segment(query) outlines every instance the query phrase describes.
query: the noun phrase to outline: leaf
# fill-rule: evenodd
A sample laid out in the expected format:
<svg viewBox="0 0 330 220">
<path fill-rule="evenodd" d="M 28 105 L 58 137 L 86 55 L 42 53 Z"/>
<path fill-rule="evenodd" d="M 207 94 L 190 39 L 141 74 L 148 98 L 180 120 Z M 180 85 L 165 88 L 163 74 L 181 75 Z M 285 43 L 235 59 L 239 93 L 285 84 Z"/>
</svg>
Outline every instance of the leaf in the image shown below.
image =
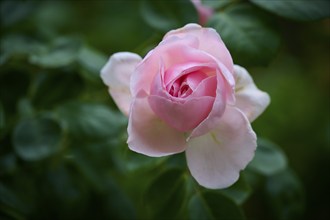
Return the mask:
<svg viewBox="0 0 330 220">
<path fill-rule="evenodd" d="M 220 11 L 209 20 L 209 26 L 215 28 L 222 38 L 229 50 L 233 58 L 234 62 L 243 66 L 247 66 L 264 65 L 268 64 L 275 55 L 280 45 L 280 39 L 278 34 L 272 27 L 269 20 L 270 19 L 267 15 L 251 5 L 245 4 L 237 4 Z"/>
<path fill-rule="evenodd" d="M 185 198 L 187 193 L 185 187 L 186 179 L 183 171 L 179 169 L 168 169 L 159 175 L 151 184 L 147 190 L 144 197 L 146 205 L 150 215 L 151 219 L 176 219 L 179 217 L 181 209 L 183 208 Z"/>
<path fill-rule="evenodd" d="M 10 189 L 1 182 L 0 183 L 0 209 L 1 213 L 8 217 L 8 219 L 14 219 L 23 220 L 27 210 L 25 205 L 16 194 L 12 189 Z M 0 217 L 4 217 L 1 215 L 0 213 Z"/>
<path fill-rule="evenodd" d="M 238 205 L 239 205 L 243 204 L 250 195 L 252 190 L 247 181 L 245 178 L 245 177 L 244 173 L 241 173 L 240 176 L 239 180 L 233 185 L 228 188 L 220 190 L 219 191 L 233 200 Z"/>
<path fill-rule="evenodd" d="M 91 80 L 92 81 L 96 81 L 96 80 L 100 81 L 100 71 L 107 61 L 105 55 L 89 47 L 84 46 L 80 51 L 78 57 L 78 62 L 82 67 L 88 71 L 88 72 L 87 76 L 85 73 L 86 78 Z"/>
<path fill-rule="evenodd" d="M 29 61 L 33 64 L 39 65 L 39 66 L 47 68 L 53 68 L 66 66 L 72 63 L 77 59 L 81 46 L 81 42 L 78 40 L 71 38 L 56 38 L 52 43 L 47 49 L 34 54 L 29 57 Z"/>
<path fill-rule="evenodd" d="M 41 53 L 46 50 L 46 47 L 36 40 L 26 36 L 9 34 L 3 37 L 0 44 L 1 45 L 0 64 L 1 65 L 5 64 L 9 59 L 13 57 L 17 58 L 21 58 L 21 57 L 25 58 L 35 53 Z"/>
<path fill-rule="evenodd" d="M 113 112 L 107 107 L 103 105 L 97 104 L 75 102 L 71 102 L 61 106 L 56 109 L 57 116 L 67 128 L 69 133 L 78 140 L 83 140 L 85 141 L 90 140 L 105 139 L 110 138 L 119 133 L 117 132 L 126 125 L 127 121 L 125 117 L 118 113 Z"/>
<path fill-rule="evenodd" d="M 63 137 L 62 129 L 59 123 L 52 118 L 45 116 L 33 118 L 23 120 L 15 127 L 13 135 L 13 143 L 15 151 L 22 159 L 30 161 L 40 160 L 48 157 L 55 153 L 59 150 L 61 141 Z"/>
<path fill-rule="evenodd" d="M 4 131 L 5 125 L 5 112 L 2 104 L 0 101 L 0 129 L 1 133 L 0 137 L 1 139 L 2 133 L 3 129 Z"/>
<path fill-rule="evenodd" d="M 17 157 L 13 154 L 15 153 L 7 153 L 9 154 L 2 155 L 0 158 L 0 175 L 3 175 L 9 173 L 9 174 L 13 174 L 17 168 Z"/>
<path fill-rule="evenodd" d="M 1 26 L 9 26 L 14 24 L 20 21 L 25 18 L 35 10 L 36 6 L 36 2 L 32 1 L 16 1 L 6 0 L 0 2 L 0 16 Z"/>
<path fill-rule="evenodd" d="M 192 220 L 215 220 L 219 219 L 232 220 L 241 220 L 245 219 L 242 211 L 239 206 L 235 204 L 235 202 L 222 194 L 218 192 L 210 191 L 207 191 L 196 194 L 190 199 L 188 207 L 190 218 Z"/>
<path fill-rule="evenodd" d="M 174 1 L 162 0 L 142 0 L 140 10 L 141 10 L 141 14 L 147 24 L 148 23 L 151 27 L 164 32 L 186 25 L 188 23 L 198 23 L 198 17 L 197 12 L 192 3 L 188 0 L 178 0 Z"/>
<path fill-rule="evenodd" d="M 330 16 L 330 1 L 326 0 L 268 0 L 249 0 L 253 3 L 258 6 L 279 16 L 295 20 L 302 21 L 311 21 L 326 18 Z"/>
<path fill-rule="evenodd" d="M 287 159 L 285 155 L 281 149 L 279 147 L 272 143 L 263 139 L 258 139 L 258 145 L 257 149 L 255 153 L 255 156 L 248 166 L 248 168 L 249 168 L 259 173 L 267 176 L 272 175 L 280 171 L 285 169 L 287 166 Z"/>
<path fill-rule="evenodd" d="M 285 170 L 281 172 L 267 178 L 265 189 L 266 190 L 267 200 L 269 203 L 272 212 L 276 219 L 287 220 L 296 219 L 300 219 L 303 217 L 303 213 L 305 205 L 305 196 L 302 184 L 295 174 L 290 170 Z"/>
<path fill-rule="evenodd" d="M 51 108 L 59 104 L 78 97 L 84 89 L 85 84 L 81 76 L 73 70 L 65 70 L 67 69 L 60 71 L 57 70 L 53 72 L 51 71 L 45 71 L 40 73 L 35 76 L 32 86 L 31 93 L 31 100 L 34 106 L 38 107 L 47 108 Z"/>
</svg>

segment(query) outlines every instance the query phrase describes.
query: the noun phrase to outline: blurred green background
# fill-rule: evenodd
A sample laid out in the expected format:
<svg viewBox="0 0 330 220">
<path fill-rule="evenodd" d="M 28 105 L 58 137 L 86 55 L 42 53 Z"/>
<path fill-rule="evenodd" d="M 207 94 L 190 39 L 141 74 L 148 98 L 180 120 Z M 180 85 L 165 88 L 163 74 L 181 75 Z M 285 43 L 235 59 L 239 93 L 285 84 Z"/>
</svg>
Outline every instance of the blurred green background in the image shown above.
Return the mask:
<svg viewBox="0 0 330 220">
<path fill-rule="evenodd" d="M 193 5 L 188 1 L 145 1 L 141 0 L 83 1 L 8 1 L 1 1 L 0 109 L 0 219 L 147 219 L 197 219 L 203 210 L 196 209 L 198 202 L 190 197 L 191 188 L 204 192 L 188 175 L 183 154 L 162 158 L 150 158 L 130 152 L 125 144 L 127 119 L 117 110 L 99 76 L 99 71 L 111 54 L 120 51 L 130 51 L 143 55 L 159 43 L 165 32 L 192 22 L 198 22 L 198 15 Z M 249 70 L 259 88 L 269 93 L 272 102 L 263 115 L 252 124 L 258 136 L 276 143 L 275 153 L 265 154 L 265 159 L 280 164 L 277 172 L 262 171 L 264 164 L 254 161 L 244 174 L 245 178 L 228 191 L 218 191 L 237 202 L 211 199 L 213 194 L 207 191 L 203 194 L 209 207 L 213 212 L 218 206 L 231 207 L 223 220 L 237 209 L 248 219 L 307 219 L 329 219 L 330 171 L 330 38 L 329 1 L 317 1 L 312 6 L 300 1 L 299 5 L 292 4 L 294 12 L 282 10 L 274 14 L 272 3 L 261 3 L 257 0 L 203 1 L 215 9 L 215 14 L 206 25 L 216 28 L 231 52 L 235 63 L 243 65 Z M 233 219 L 243 219 L 239 216 L 232 215 Z M 222 216 L 214 212 L 213 217 Z"/>
</svg>

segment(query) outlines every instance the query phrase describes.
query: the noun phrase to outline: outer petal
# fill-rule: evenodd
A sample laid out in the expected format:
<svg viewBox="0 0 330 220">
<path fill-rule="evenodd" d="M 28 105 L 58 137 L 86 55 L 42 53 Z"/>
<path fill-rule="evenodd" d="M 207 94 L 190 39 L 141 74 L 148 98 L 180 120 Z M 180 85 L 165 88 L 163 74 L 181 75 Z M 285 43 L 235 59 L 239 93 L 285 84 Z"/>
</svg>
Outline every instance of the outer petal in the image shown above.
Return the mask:
<svg viewBox="0 0 330 220">
<path fill-rule="evenodd" d="M 128 115 L 131 101 L 130 84 L 130 78 L 132 73 L 133 73 L 136 66 L 142 59 L 139 55 L 133 53 L 127 52 L 120 52 L 112 55 L 109 60 L 101 70 L 101 77 L 103 81 L 109 88 L 109 92 L 112 97 L 120 110 L 126 115 Z"/>
<path fill-rule="evenodd" d="M 164 120 L 167 124 L 176 129 L 183 132 L 192 130 L 194 128 L 202 121 L 206 118 L 210 111 L 212 107 L 215 97 L 206 96 L 187 100 L 186 102 L 182 103 L 174 101 L 158 96 L 149 96 L 149 102 L 152 108 L 157 115 Z"/>
<path fill-rule="evenodd" d="M 234 75 L 236 82 L 236 102 L 235 106 L 237 107 L 246 115 L 250 122 L 254 121 L 266 108 L 270 102 L 270 98 L 268 94 L 262 91 L 257 88 L 247 70 L 240 66 L 236 65 L 234 67 Z"/>
<path fill-rule="evenodd" d="M 248 163 L 252 160 L 256 146 L 256 136 L 251 127 L 249 122 L 242 112 L 236 108 L 228 106 L 223 116 L 221 121 L 215 129 L 208 133 L 202 136 L 190 139 L 188 143 L 188 147 L 186 151 L 186 155 L 188 166 L 193 176 L 199 184 L 205 187 L 215 189 L 228 187 L 238 180 L 240 170 L 244 169 Z"/>
<path fill-rule="evenodd" d="M 131 92 L 134 98 L 142 89 L 149 94 L 151 84 L 155 76 L 155 75 L 159 74 L 160 66 L 161 64 L 164 68 L 165 71 L 172 66 L 189 61 L 196 61 L 201 62 L 200 57 L 195 55 L 196 51 L 191 49 L 197 47 L 198 43 L 197 38 L 190 36 L 183 39 L 180 39 L 176 37 L 171 38 L 166 41 L 162 41 L 157 47 L 148 53 L 141 63 L 137 66 L 136 70 L 132 76 L 131 81 Z"/>
<path fill-rule="evenodd" d="M 192 132 L 188 138 L 188 139 L 191 138 L 203 135 L 214 129 L 219 123 L 220 120 L 222 120 L 222 116 L 225 110 L 227 103 L 226 97 L 227 97 L 229 92 L 230 94 L 231 92 L 226 85 L 223 75 L 219 73 L 217 73 L 217 82 L 216 95 L 214 103 L 212 108 L 209 114 L 206 119 L 199 124 Z M 220 63 L 221 70 L 222 72 L 227 71 L 225 67 L 221 64 Z"/>
<path fill-rule="evenodd" d="M 150 156 L 157 157 L 164 156 L 181 152 L 185 150 L 186 146 L 186 142 L 184 134 L 170 127 L 156 116 L 151 109 L 148 102 L 147 97 L 142 98 L 136 98 L 132 103 L 128 127 L 128 140 L 127 142 L 130 149 L 136 152 Z"/>
<path fill-rule="evenodd" d="M 183 27 L 169 32 L 164 36 L 164 40 L 170 37 L 175 36 L 182 38 L 190 35 L 194 36 L 198 38 L 199 45 L 198 49 L 200 49 L 210 54 L 216 58 L 216 59 L 224 64 L 230 72 L 233 72 L 233 63 L 232 58 L 228 50 L 222 40 L 219 34 L 212 28 L 203 28 L 199 25 L 195 24 L 188 24 Z"/>
</svg>

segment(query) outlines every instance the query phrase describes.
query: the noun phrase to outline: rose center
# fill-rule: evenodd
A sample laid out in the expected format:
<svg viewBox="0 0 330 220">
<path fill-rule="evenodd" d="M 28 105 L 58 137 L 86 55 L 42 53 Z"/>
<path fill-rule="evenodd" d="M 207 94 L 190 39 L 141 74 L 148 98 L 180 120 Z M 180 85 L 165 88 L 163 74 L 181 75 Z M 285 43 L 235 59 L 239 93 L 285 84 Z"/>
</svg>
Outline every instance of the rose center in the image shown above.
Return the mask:
<svg viewBox="0 0 330 220">
<path fill-rule="evenodd" d="M 193 91 L 191 87 L 188 84 L 185 79 L 179 79 L 173 83 L 169 90 L 169 94 L 174 97 L 177 97 L 184 98 L 190 95 Z"/>
</svg>

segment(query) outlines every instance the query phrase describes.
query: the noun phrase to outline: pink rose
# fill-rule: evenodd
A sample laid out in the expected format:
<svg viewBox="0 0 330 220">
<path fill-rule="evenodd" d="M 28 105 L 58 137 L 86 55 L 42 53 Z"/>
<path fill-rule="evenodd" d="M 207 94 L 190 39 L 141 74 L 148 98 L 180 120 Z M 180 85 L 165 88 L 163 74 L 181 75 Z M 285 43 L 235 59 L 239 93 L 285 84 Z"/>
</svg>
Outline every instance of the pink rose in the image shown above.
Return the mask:
<svg viewBox="0 0 330 220">
<path fill-rule="evenodd" d="M 150 156 L 157 157 L 169 155 L 185 151 L 188 165 L 193 176 L 200 185 L 209 188 L 223 188 L 232 184 L 238 179 L 240 170 L 244 169 L 253 157 L 256 146 L 256 136 L 249 123 L 263 112 L 270 101 L 268 94 L 257 89 L 247 71 L 243 68 L 233 64 L 231 56 L 217 32 L 211 28 L 203 28 L 196 24 L 188 24 L 182 28 L 168 32 L 158 46 L 151 51 L 142 59 L 139 55 L 127 52 L 122 52 L 112 55 L 101 71 L 101 76 L 105 84 L 109 86 L 109 92 L 121 111 L 129 117 L 128 132 L 128 146 L 133 151 Z"/>
</svg>

